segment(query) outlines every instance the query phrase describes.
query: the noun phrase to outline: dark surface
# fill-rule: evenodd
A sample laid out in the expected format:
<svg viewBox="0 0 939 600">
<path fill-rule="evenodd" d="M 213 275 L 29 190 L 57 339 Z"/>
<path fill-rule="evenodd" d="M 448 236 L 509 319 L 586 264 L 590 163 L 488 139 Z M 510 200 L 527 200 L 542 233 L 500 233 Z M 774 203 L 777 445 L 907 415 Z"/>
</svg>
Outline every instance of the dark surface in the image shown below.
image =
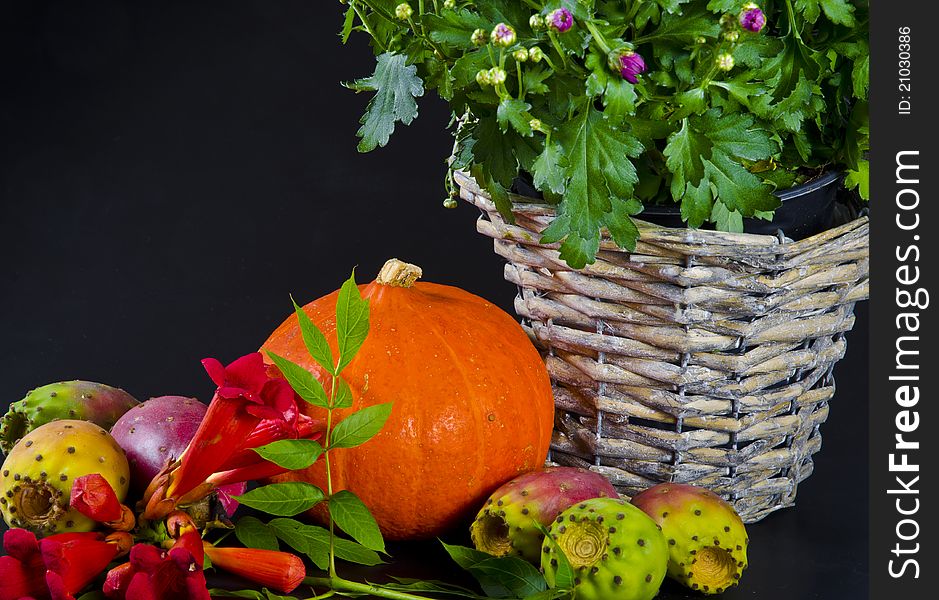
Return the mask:
<svg viewBox="0 0 939 600">
<path fill-rule="evenodd" d="M 355 265 L 361 281 L 372 278 L 385 259 L 395 255 L 423 265 L 427 280 L 458 285 L 511 309 L 514 288 L 502 279 L 502 262 L 474 228 L 475 210 L 463 204 L 456 210 L 441 209 L 445 158 L 451 148 L 446 107 L 431 95 L 421 102 L 421 116 L 411 127 L 398 129 L 389 147 L 367 155 L 356 154 L 354 132 L 367 99 L 338 86 L 340 80 L 370 74 L 374 62 L 362 36 L 343 49 L 337 39 L 341 5 L 319 1 L 192 2 L 24 1 L 2 4 L 0 27 L 0 334 L 5 349 L 0 364 L 0 397 L 5 403 L 21 398 L 28 389 L 52 381 L 81 377 L 121 386 L 140 398 L 165 394 L 195 395 L 205 400 L 213 387 L 198 361 L 209 355 L 227 361 L 256 348 L 291 310 L 288 293 L 305 302 L 336 288 Z M 797 508 L 776 513 L 751 528 L 751 565 L 740 586 L 724 598 L 855 600 L 866 596 L 867 560 L 867 339 L 867 308 L 861 304 L 846 359 L 835 368 L 839 384 L 814 474 L 800 489 Z M 459 576 L 435 543 L 394 545 L 391 573 L 454 580 Z M 659 598 L 692 598 L 668 582 Z M 374 578 L 374 572 L 358 570 L 356 576 Z M 458 534 L 447 541 L 466 543 Z"/>
</svg>

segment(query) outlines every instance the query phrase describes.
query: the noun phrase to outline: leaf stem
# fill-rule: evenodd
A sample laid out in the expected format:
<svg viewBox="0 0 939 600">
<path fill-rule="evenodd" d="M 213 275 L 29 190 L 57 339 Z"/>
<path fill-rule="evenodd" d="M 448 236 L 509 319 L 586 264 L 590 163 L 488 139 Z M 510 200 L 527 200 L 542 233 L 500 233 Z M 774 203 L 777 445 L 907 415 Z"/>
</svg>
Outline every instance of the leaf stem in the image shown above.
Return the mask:
<svg viewBox="0 0 939 600">
<path fill-rule="evenodd" d="M 524 86 L 523 84 L 522 65 L 520 61 L 516 60 L 517 71 L 518 79 L 518 87 L 519 85 L 518 98 L 520 100 L 524 100 L 525 94 Z"/>
<path fill-rule="evenodd" d="M 607 42 L 594 23 L 590 21 L 585 21 L 586 26 L 590 32 L 594 40 L 606 56 L 611 52 L 611 49 Z"/>
<path fill-rule="evenodd" d="M 420 596 L 396 590 L 387 589 L 379 585 L 349 581 L 338 577 L 308 577 L 304 579 L 304 584 L 314 586 L 327 587 L 332 590 L 338 592 L 344 591 L 359 594 L 366 594 L 392 600 L 429 600 L 424 596 Z"/>
<path fill-rule="evenodd" d="M 372 38 L 381 50 L 383 53 L 387 52 L 387 48 L 376 35 L 371 28 L 360 8 L 356 0 L 350 0 L 350 3 L 355 13 L 363 25 L 366 31 Z"/>
<path fill-rule="evenodd" d="M 560 57 L 564 67 L 567 67 L 567 59 L 565 54 L 560 46 L 558 39 L 554 32 L 549 30 L 548 32 L 548 36 L 551 41 L 554 48 Z"/>
<path fill-rule="evenodd" d="M 327 408 L 327 425 L 324 437 L 325 448 L 324 455 L 327 485 L 327 511 L 328 509 L 328 503 L 332 496 L 333 492 L 330 461 L 332 420 L 337 384 L 338 374 L 333 373 L 331 377 L 331 388 L 328 407 Z M 336 577 L 335 554 L 335 541 L 334 522 L 331 514 L 328 519 L 329 523 L 329 573 L 330 577 Z"/>
</svg>

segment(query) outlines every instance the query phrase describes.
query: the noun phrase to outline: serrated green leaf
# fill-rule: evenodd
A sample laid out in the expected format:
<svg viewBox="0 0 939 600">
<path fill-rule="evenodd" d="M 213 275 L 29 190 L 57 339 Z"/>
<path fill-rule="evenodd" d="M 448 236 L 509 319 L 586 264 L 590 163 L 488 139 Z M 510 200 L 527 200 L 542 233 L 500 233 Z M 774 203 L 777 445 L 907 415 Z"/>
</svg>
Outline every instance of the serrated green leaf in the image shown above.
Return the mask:
<svg viewBox="0 0 939 600">
<path fill-rule="evenodd" d="M 304 439 L 283 439 L 252 449 L 267 461 L 272 462 L 283 468 L 290 470 L 298 470 L 307 468 L 316 462 L 323 452 L 323 448 L 317 441 Z"/>
<path fill-rule="evenodd" d="M 342 490 L 333 494 L 329 499 L 329 507 L 330 515 L 336 525 L 352 538 L 365 547 L 378 552 L 385 552 L 385 544 L 377 523 L 371 513 L 362 501 L 352 492 L 348 490 Z"/>
<path fill-rule="evenodd" d="M 731 210 L 722 202 L 718 201 L 714 203 L 710 219 L 716 226 L 719 230 L 738 233 L 743 231 L 742 215 L 736 210 Z"/>
<path fill-rule="evenodd" d="M 472 34 L 475 29 L 480 28 L 488 31 L 492 26 L 487 20 L 477 14 L 465 9 L 458 10 L 446 10 L 437 15 L 431 13 L 423 15 L 421 19 L 432 40 L 441 45 L 462 49 L 473 48 Z"/>
<path fill-rule="evenodd" d="M 332 352 L 327 340 L 321 330 L 315 325 L 307 314 L 291 297 L 298 323 L 304 343 L 311 357 L 325 370 L 330 373 L 333 373 L 335 369 L 335 364 Z"/>
<path fill-rule="evenodd" d="M 537 95 L 545 94 L 549 91 L 549 87 L 544 82 L 551 77 L 552 72 L 539 66 L 528 66 L 523 69 L 523 84 L 526 94 Z"/>
<path fill-rule="evenodd" d="M 235 525 L 235 534 L 237 538 L 245 547 L 272 550 L 279 550 L 277 539 L 273 532 L 261 521 L 255 517 L 251 516 L 244 516 L 239 519 Z"/>
<path fill-rule="evenodd" d="M 708 9 L 716 13 L 734 12 L 740 9 L 743 3 L 739 0 L 710 0 L 707 6 Z"/>
<path fill-rule="evenodd" d="M 869 83 L 870 79 L 870 55 L 866 53 L 857 59 L 852 68 L 852 84 L 853 96 L 857 99 L 862 100 L 866 100 L 868 96 Z"/>
<path fill-rule="evenodd" d="M 618 123 L 635 113 L 636 104 L 638 97 L 636 93 L 634 84 L 623 79 L 613 78 L 609 78 L 603 95 L 604 115 Z"/>
<path fill-rule="evenodd" d="M 313 485 L 301 482 L 284 482 L 271 484 L 256 488 L 234 498 L 244 505 L 272 515 L 281 516 L 293 516 L 308 510 L 323 500 L 325 496 L 322 490 Z"/>
<path fill-rule="evenodd" d="M 691 183 L 687 183 L 686 187 L 686 191 L 682 197 L 680 209 L 682 219 L 687 223 L 689 227 L 696 228 L 702 226 L 710 217 L 713 200 L 710 181 L 702 180 L 697 187 Z"/>
<path fill-rule="evenodd" d="M 806 20 L 811 23 L 815 23 L 822 10 L 830 21 L 850 27 L 855 25 L 854 12 L 855 8 L 846 0 L 795 0 L 795 6 L 796 10 L 801 11 Z"/>
<path fill-rule="evenodd" d="M 848 189 L 856 189 L 861 197 L 866 200 L 870 200 L 869 175 L 869 161 L 861 159 L 858 163 L 858 169 L 847 171 L 847 175 L 845 180 L 845 184 Z"/>
<path fill-rule="evenodd" d="M 369 329 L 369 302 L 363 298 L 355 282 L 355 272 L 344 282 L 339 291 L 336 307 L 336 329 L 340 356 L 336 371 L 338 375 L 353 359 L 367 337 Z"/>
<path fill-rule="evenodd" d="M 720 32 L 720 26 L 717 19 L 703 7 L 687 8 L 682 14 L 663 14 L 659 27 L 647 34 L 632 40 L 633 45 L 637 46 L 652 42 L 658 43 L 663 42 L 691 44 L 699 37 L 717 37 Z"/>
<path fill-rule="evenodd" d="M 338 424 L 332 433 L 330 443 L 330 449 L 337 448 L 350 448 L 363 444 L 379 432 L 384 425 L 391 413 L 393 403 L 385 403 L 367 407 L 351 414 Z"/>
<path fill-rule="evenodd" d="M 295 392 L 304 400 L 312 405 L 324 408 L 328 407 L 328 398 L 322 384 L 316 379 L 314 375 L 301 366 L 268 350 L 267 354 L 278 368 Z"/>
<path fill-rule="evenodd" d="M 560 128 L 556 138 L 564 149 L 568 163 L 566 174 L 569 178 L 565 193 L 558 209 L 558 215 L 543 233 L 544 243 L 561 242 L 560 255 L 571 267 L 580 268 L 594 261 L 599 247 L 600 227 L 608 227 L 617 243 L 628 250 L 634 247 L 636 239 L 629 235 L 631 230 L 618 221 L 634 208 L 626 205 L 638 180 L 635 168 L 629 157 L 639 156 L 643 145 L 624 128 L 614 127 L 600 112 L 588 105 Z"/>
<path fill-rule="evenodd" d="M 475 576 L 481 576 L 496 583 L 508 592 L 503 597 L 525 598 L 544 591 L 548 588 L 544 578 L 536 568 L 523 559 L 513 556 L 493 557 L 470 566 L 467 570 Z M 479 580 L 481 585 L 483 580 Z"/>
<path fill-rule="evenodd" d="M 415 66 L 406 64 L 406 56 L 387 52 L 378 56 L 374 74 L 370 77 L 358 80 L 349 86 L 359 91 L 374 91 L 375 95 L 369 103 L 365 114 L 361 120 L 362 126 L 357 133 L 361 140 L 358 146 L 359 152 L 368 152 L 379 146 L 385 146 L 394 130 L 396 121 L 408 125 L 419 115 L 415 98 L 423 95 L 423 81 L 416 75 L 417 70 Z"/>
<path fill-rule="evenodd" d="M 500 101 L 497 110 L 497 120 L 503 132 L 507 130 L 510 124 L 519 134 L 526 136 L 531 136 L 533 132 L 530 123 L 532 116 L 529 111 L 532 107 L 529 103 L 519 100 L 511 98 L 506 98 Z"/>
<path fill-rule="evenodd" d="M 562 148 L 554 142 L 545 144 L 544 149 L 533 164 L 533 182 L 536 188 L 543 191 L 548 190 L 556 194 L 563 194 L 566 186 L 566 177 L 565 173 L 566 161 Z"/>
</svg>

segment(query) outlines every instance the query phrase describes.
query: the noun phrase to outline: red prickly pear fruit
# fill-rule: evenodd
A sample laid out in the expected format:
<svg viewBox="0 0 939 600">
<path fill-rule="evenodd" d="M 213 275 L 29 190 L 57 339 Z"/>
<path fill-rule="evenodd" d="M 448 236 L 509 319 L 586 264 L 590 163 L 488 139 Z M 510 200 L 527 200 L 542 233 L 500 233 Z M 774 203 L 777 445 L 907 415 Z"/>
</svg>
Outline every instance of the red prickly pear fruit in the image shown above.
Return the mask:
<svg viewBox="0 0 939 600">
<path fill-rule="evenodd" d="M 632 498 L 632 503 L 648 515 L 661 527 L 669 545 L 668 576 L 691 589 L 707 594 L 719 594 L 738 583 L 747 564 L 747 549 L 749 541 L 744 524 L 732 506 L 718 495 L 706 489 L 685 484 L 663 483 L 650 488 Z"/>
<path fill-rule="evenodd" d="M 656 596 L 665 577 L 668 558 L 668 547 L 664 536 L 654 521 L 636 507 L 618 498 L 596 498 L 571 506 L 559 515 L 549 530 L 550 537 L 544 540 L 541 559 L 541 567 L 548 585 L 553 588 L 561 584 L 562 552 L 572 572 L 567 572 L 567 586 L 573 575 L 574 595 L 578 600 L 650 600 Z"/>
<path fill-rule="evenodd" d="M 126 412 L 111 428 L 111 434 L 127 455 L 131 476 L 131 490 L 137 496 L 141 495 L 155 476 L 168 464 L 176 461 L 189 444 L 207 412 L 207 406 L 196 399 L 179 396 L 162 396 L 149 399 Z M 247 484 L 241 483 L 221 487 L 217 497 L 230 517 L 238 504 L 230 496 L 243 494 Z"/>
<path fill-rule="evenodd" d="M 91 422 L 105 429 L 109 428 L 127 411 L 138 404 L 137 400 L 123 390 L 103 384 L 93 382 L 76 380 L 49 384 L 30 391 L 22 400 L 12 403 L 8 411 L 0 420 L 0 448 L 7 455 L 15 444 L 28 433 L 45 424 L 60 419 L 82 420 Z"/>
<path fill-rule="evenodd" d="M 618 498 L 616 490 L 604 476 L 586 469 L 570 467 L 548 467 L 541 470 L 525 474 L 506 483 L 493 493 L 479 512 L 470 530 L 473 543 L 477 549 L 496 556 L 519 555 L 535 565 L 540 563 L 543 537 L 542 528 L 548 527 L 562 511 L 574 504 L 588 499 L 601 497 Z"/>
</svg>

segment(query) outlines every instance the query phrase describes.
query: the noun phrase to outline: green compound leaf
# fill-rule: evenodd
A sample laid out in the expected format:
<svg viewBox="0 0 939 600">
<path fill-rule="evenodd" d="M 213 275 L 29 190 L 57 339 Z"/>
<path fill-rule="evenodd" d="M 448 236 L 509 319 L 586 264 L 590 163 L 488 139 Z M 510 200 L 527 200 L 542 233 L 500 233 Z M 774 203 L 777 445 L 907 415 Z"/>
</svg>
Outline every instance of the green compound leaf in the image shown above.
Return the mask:
<svg viewBox="0 0 939 600">
<path fill-rule="evenodd" d="M 803 13 L 803 15 L 808 22 L 815 23 L 820 15 L 822 10 L 831 22 L 851 27 L 855 25 L 854 12 L 855 8 L 846 0 L 795 0 L 795 8 Z"/>
<path fill-rule="evenodd" d="M 362 501 L 353 492 L 346 490 L 342 490 L 333 494 L 329 499 L 329 507 L 330 515 L 337 526 L 355 540 L 367 548 L 379 552 L 385 552 L 385 544 L 377 523 L 371 513 Z"/>
<path fill-rule="evenodd" d="M 375 95 L 369 103 L 365 114 L 361 120 L 362 126 L 357 133 L 361 140 L 358 146 L 359 152 L 368 152 L 379 146 L 385 146 L 394 130 L 396 121 L 408 125 L 418 116 L 416 98 L 424 94 L 423 82 L 417 74 L 417 66 L 407 65 L 405 56 L 386 52 L 378 56 L 374 74 L 370 77 L 357 80 L 347 86 L 357 91 L 374 91 Z"/>
<path fill-rule="evenodd" d="M 364 408 L 350 415 L 338 424 L 332 433 L 330 443 L 330 449 L 339 448 L 351 448 L 365 443 L 381 430 L 391 413 L 393 403 L 385 403 Z"/>
<path fill-rule="evenodd" d="M 329 373 L 333 373 L 335 368 L 334 359 L 329 344 L 321 330 L 315 325 L 306 313 L 291 297 L 295 310 L 304 343 L 311 357 L 325 370 Z"/>
<path fill-rule="evenodd" d="M 500 102 L 497 111 L 497 117 L 500 127 L 503 132 L 507 130 L 510 124 L 518 133 L 524 136 L 531 136 L 533 133 L 530 123 L 532 116 L 528 111 L 531 109 L 531 105 L 526 102 L 519 100 L 510 98 L 506 98 Z"/>
<path fill-rule="evenodd" d="M 559 254 L 571 267 L 580 268 L 594 261 L 599 248 L 600 228 L 607 227 L 618 246 L 632 250 L 639 234 L 629 216 L 641 210 L 641 205 L 631 196 L 638 179 L 636 170 L 629 157 L 636 157 L 643 151 L 640 141 L 625 129 L 614 126 L 598 110 L 586 104 L 576 116 L 561 126 L 556 139 L 564 149 L 567 161 L 566 176 L 570 178 L 558 209 L 558 215 L 544 232 L 542 242 L 549 243 L 562 241 Z"/>
<path fill-rule="evenodd" d="M 270 550 L 279 550 L 277 538 L 267 525 L 255 517 L 251 516 L 244 516 L 238 520 L 235 526 L 235 534 L 238 540 L 246 547 Z"/>
<path fill-rule="evenodd" d="M 285 439 L 252 449 L 264 459 L 288 470 L 297 470 L 304 469 L 314 464 L 323 452 L 323 448 L 317 441 L 304 439 Z"/>
<path fill-rule="evenodd" d="M 272 519 L 268 525 L 280 539 L 297 551 L 304 554 L 310 558 L 318 568 L 326 570 L 329 560 L 329 531 L 321 527 L 305 524 L 293 519 Z M 334 547 L 337 558 L 358 564 L 370 566 L 384 563 L 377 553 L 355 542 L 334 536 Z"/>
<path fill-rule="evenodd" d="M 667 166 L 672 173 L 671 192 L 673 197 L 682 201 L 682 214 L 692 226 L 700 226 L 706 219 L 716 223 L 721 230 L 742 231 L 742 217 L 754 216 L 757 212 L 774 210 L 780 202 L 772 193 L 771 188 L 741 165 L 741 161 L 755 162 L 770 158 L 777 148 L 767 132 L 758 127 L 751 116 L 743 114 L 721 114 L 720 109 L 712 109 L 699 117 L 694 116 L 684 119 L 680 130 L 670 135 L 664 152 Z"/>
<path fill-rule="evenodd" d="M 336 328 L 340 355 L 339 364 L 335 372 L 339 373 L 351 362 L 367 337 L 369 329 L 369 306 L 368 301 L 363 299 L 355 281 L 354 271 L 349 279 L 342 285 L 338 295 L 336 307 Z"/>
<path fill-rule="evenodd" d="M 281 516 L 293 516 L 308 510 L 326 498 L 323 491 L 313 485 L 301 482 L 285 482 L 272 484 L 256 488 L 234 498 L 244 505 L 272 515 Z"/>
<path fill-rule="evenodd" d="M 429 33 L 431 39 L 440 44 L 454 48 L 463 49 L 469 49 L 474 47 L 471 39 L 473 31 L 480 28 L 488 31 L 492 26 L 488 21 L 477 14 L 465 9 L 459 10 L 443 10 L 440 15 L 428 14 L 422 16 L 422 21 Z"/>
<path fill-rule="evenodd" d="M 560 145 L 553 143 L 546 143 L 542 152 L 535 161 L 533 165 L 533 183 L 537 189 L 549 191 L 559 195 L 563 194 L 566 188 L 566 181 L 565 168 L 567 164 L 567 160 Z"/>
<path fill-rule="evenodd" d="M 322 384 L 316 379 L 314 375 L 301 366 L 268 350 L 268 355 L 278 368 L 296 393 L 305 401 L 315 406 L 324 408 L 328 407 L 328 398 Z"/>
</svg>

